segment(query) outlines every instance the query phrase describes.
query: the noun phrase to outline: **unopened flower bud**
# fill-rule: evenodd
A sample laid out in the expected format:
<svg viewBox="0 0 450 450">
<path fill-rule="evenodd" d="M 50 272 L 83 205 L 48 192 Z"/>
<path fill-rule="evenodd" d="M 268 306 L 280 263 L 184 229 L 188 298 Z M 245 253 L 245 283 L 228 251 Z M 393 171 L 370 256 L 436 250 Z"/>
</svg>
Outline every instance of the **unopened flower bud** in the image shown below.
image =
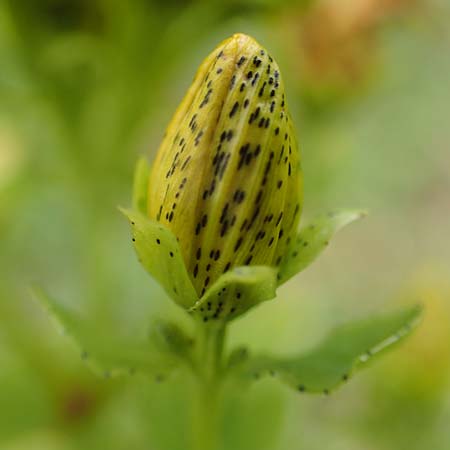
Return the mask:
<svg viewBox="0 0 450 450">
<path fill-rule="evenodd" d="M 199 296 L 221 275 L 236 266 L 253 265 L 278 266 L 291 236 L 296 230 L 302 206 L 302 178 L 297 142 L 287 107 L 283 83 L 278 66 L 271 56 L 251 37 L 236 33 L 217 47 L 202 63 L 191 86 L 168 126 L 150 175 L 148 202 L 148 216 L 170 229 L 178 240 L 186 268 Z"/>
</svg>

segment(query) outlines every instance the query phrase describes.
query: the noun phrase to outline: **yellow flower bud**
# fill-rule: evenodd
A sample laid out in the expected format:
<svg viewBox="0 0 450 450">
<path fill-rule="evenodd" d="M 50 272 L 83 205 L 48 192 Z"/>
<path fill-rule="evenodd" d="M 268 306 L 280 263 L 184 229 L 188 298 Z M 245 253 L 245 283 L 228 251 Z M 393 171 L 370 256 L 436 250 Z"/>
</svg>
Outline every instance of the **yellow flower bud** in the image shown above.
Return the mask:
<svg viewBox="0 0 450 450">
<path fill-rule="evenodd" d="M 298 147 L 286 102 L 283 83 L 278 66 L 271 56 L 251 37 L 236 33 L 217 47 L 202 63 L 189 90 L 172 118 L 156 157 L 149 179 L 148 216 L 166 226 L 177 238 L 188 273 L 199 296 L 225 272 L 236 266 L 253 265 L 278 266 L 291 236 L 295 233 L 302 206 L 302 179 Z"/>
</svg>

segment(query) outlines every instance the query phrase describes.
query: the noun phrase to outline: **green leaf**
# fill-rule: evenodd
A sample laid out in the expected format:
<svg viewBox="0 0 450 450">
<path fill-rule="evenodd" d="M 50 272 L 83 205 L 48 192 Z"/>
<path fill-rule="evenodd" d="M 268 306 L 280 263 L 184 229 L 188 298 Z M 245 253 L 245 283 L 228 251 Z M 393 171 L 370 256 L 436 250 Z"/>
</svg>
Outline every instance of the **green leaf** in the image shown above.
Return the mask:
<svg viewBox="0 0 450 450">
<path fill-rule="evenodd" d="M 222 275 L 218 279 L 190 311 L 200 314 L 205 322 L 209 320 L 230 320 L 244 313 L 251 308 L 264 301 L 272 299 L 276 296 L 276 290 L 277 284 L 276 280 L 277 272 L 275 268 L 264 266 L 244 266 L 237 267 Z"/>
<path fill-rule="evenodd" d="M 38 302 L 48 313 L 50 317 L 62 334 L 68 338 L 79 352 L 81 357 L 94 372 L 107 378 L 120 375 L 131 374 L 138 372 L 157 377 L 166 376 L 174 369 L 176 362 L 170 355 L 159 352 L 147 336 L 120 336 L 116 333 L 112 335 L 105 335 L 101 328 L 91 321 L 46 294 L 41 287 L 34 286 L 31 292 Z"/>
<path fill-rule="evenodd" d="M 227 368 L 232 369 L 237 366 L 242 365 L 249 357 L 249 353 L 247 348 L 243 346 L 241 346 L 236 348 L 231 352 L 229 356 L 226 364 Z"/>
<path fill-rule="evenodd" d="M 365 216 L 366 212 L 359 210 L 343 210 L 320 215 L 300 230 L 296 237 L 291 242 L 286 252 L 280 265 L 278 279 L 278 285 L 282 284 L 311 264 L 328 245 L 330 240 L 334 234 L 346 225 Z"/>
<path fill-rule="evenodd" d="M 192 355 L 194 347 L 194 340 L 176 323 L 163 320 L 158 320 L 153 324 L 151 335 L 156 344 L 161 351 L 171 353 L 190 365 L 192 365 Z"/>
<path fill-rule="evenodd" d="M 421 314 L 421 308 L 416 306 L 387 316 L 377 317 L 357 321 L 340 327 L 331 332 L 325 340 L 315 348 L 298 357 L 282 358 L 266 356 L 256 357 L 249 360 L 248 364 L 243 366 L 244 373 L 246 378 L 257 378 L 262 375 L 268 375 L 276 376 L 282 381 L 300 392 L 317 393 L 328 393 L 344 382 L 358 370 L 363 368 L 376 357 L 406 337 L 419 321 Z"/>
<path fill-rule="evenodd" d="M 141 214 L 136 212 L 121 209 L 122 213 L 128 218 L 132 227 L 133 242 L 139 259 L 144 268 L 159 282 L 166 292 L 176 303 L 185 308 L 190 308 L 196 303 L 198 297 L 187 272 L 176 237 L 166 228 L 158 222 L 150 220 Z"/>
<path fill-rule="evenodd" d="M 148 183 L 150 167 L 145 157 L 141 157 L 138 161 L 135 168 L 133 185 L 133 189 L 132 204 L 134 209 L 145 215 L 147 214 Z"/>
</svg>

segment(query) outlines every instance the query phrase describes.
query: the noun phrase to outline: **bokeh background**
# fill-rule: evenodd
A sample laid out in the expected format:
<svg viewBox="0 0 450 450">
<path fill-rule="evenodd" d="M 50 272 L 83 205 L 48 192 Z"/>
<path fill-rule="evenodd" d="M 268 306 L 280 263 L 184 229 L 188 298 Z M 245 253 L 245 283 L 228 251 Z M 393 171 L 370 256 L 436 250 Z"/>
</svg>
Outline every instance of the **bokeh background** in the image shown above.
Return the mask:
<svg viewBox="0 0 450 450">
<path fill-rule="evenodd" d="M 332 327 L 347 320 L 421 301 L 426 307 L 424 321 L 410 340 L 328 398 L 300 396 L 272 380 L 262 380 L 230 401 L 224 417 L 225 449 L 308 450 L 448 450 L 450 446 L 450 124 L 450 6 L 447 0 L 196 0 L 0 0 L 0 450 L 186 450 L 190 432 L 189 395 L 181 378 L 158 384 L 139 376 L 107 381 L 93 376 L 65 337 L 60 336 L 29 294 L 29 285 L 36 281 L 104 329 L 147 327 L 154 315 L 180 314 L 137 263 L 129 239 L 129 229 L 115 206 L 129 204 L 133 166 L 139 154 L 153 156 L 170 117 L 203 57 L 221 40 L 238 31 L 253 35 L 276 56 L 284 75 L 289 103 L 299 132 L 305 175 L 305 217 L 333 207 L 364 207 L 371 212 L 365 220 L 342 231 L 321 258 L 310 269 L 282 288 L 276 301 L 266 303 L 231 326 L 229 346 L 245 343 L 255 351 L 266 349 L 287 354 L 313 345 Z"/>
</svg>

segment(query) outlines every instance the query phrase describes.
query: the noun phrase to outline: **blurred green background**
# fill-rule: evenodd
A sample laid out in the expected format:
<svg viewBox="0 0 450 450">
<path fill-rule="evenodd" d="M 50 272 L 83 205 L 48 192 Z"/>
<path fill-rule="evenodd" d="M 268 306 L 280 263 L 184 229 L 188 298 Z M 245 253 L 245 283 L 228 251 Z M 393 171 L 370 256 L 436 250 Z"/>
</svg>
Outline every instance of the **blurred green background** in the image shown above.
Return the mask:
<svg viewBox="0 0 450 450">
<path fill-rule="evenodd" d="M 128 228 L 115 206 L 129 204 L 133 166 L 140 153 L 153 157 L 166 125 L 191 80 L 198 64 L 221 40 L 238 31 L 253 35 L 276 56 L 284 75 L 289 102 L 300 136 L 305 177 L 305 217 L 333 207 L 364 207 L 371 211 L 367 219 L 342 231 L 315 266 L 280 289 L 278 300 L 266 303 L 231 326 L 230 345 L 247 343 L 252 350 L 268 349 L 286 354 L 313 345 L 333 326 L 346 320 L 421 300 L 426 306 L 424 322 L 409 341 L 330 397 L 303 397 L 271 380 L 259 381 L 247 392 L 229 399 L 224 416 L 225 449 L 389 450 L 450 449 L 450 73 L 450 6 L 446 0 L 202 0 L 0 0 L 0 450 L 164 450 L 187 449 L 190 432 L 189 395 L 181 378 L 158 384 L 139 376 L 107 381 L 93 376 L 65 337 L 61 337 L 28 293 L 29 284 L 38 280 L 54 294 L 112 333 L 120 329 L 148 327 L 152 316 L 181 313 L 167 301 L 161 289 L 144 273 L 133 254 Z"/>
</svg>

